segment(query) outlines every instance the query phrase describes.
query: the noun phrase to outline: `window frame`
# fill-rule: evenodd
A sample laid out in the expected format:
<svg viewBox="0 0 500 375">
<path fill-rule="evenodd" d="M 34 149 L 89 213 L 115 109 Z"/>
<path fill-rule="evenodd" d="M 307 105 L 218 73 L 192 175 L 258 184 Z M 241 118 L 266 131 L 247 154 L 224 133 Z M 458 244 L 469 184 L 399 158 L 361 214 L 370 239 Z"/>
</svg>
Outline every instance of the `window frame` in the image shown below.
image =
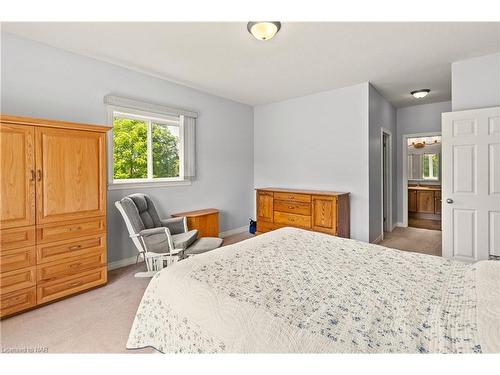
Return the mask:
<svg viewBox="0 0 500 375">
<path fill-rule="evenodd" d="M 171 186 L 190 185 L 191 181 L 185 178 L 184 171 L 185 143 L 184 136 L 184 116 L 176 114 L 168 115 L 115 106 L 108 106 L 108 124 L 113 127 L 108 133 L 108 174 L 108 190 L 115 190 L 145 187 L 156 187 Z M 144 179 L 114 179 L 114 141 L 113 130 L 115 117 L 128 118 L 147 122 L 147 170 L 148 176 Z M 152 123 L 163 125 L 174 125 L 179 126 L 179 177 L 170 177 L 152 178 L 153 166 L 152 143 Z"/>
</svg>

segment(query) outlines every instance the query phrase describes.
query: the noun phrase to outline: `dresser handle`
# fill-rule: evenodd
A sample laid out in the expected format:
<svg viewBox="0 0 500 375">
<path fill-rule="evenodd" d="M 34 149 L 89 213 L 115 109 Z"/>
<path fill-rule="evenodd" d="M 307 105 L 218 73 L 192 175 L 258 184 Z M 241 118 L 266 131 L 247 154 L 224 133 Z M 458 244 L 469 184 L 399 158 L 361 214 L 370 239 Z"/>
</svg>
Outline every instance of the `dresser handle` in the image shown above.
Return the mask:
<svg viewBox="0 0 500 375">
<path fill-rule="evenodd" d="M 39 168 L 37 171 L 38 179 L 36 180 L 41 181 L 42 179 L 42 172 Z"/>
<path fill-rule="evenodd" d="M 31 170 L 30 173 L 31 171 L 31 175 L 30 182 L 34 182 L 36 178 L 36 175 L 35 170 Z"/>
<path fill-rule="evenodd" d="M 77 245 L 69 247 L 69 250 L 76 250 L 81 248 L 83 246 L 81 245 Z"/>
<path fill-rule="evenodd" d="M 79 230 L 83 229 L 79 226 L 80 227 L 73 227 L 68 230 L 72 231 Z"/>
</svg>

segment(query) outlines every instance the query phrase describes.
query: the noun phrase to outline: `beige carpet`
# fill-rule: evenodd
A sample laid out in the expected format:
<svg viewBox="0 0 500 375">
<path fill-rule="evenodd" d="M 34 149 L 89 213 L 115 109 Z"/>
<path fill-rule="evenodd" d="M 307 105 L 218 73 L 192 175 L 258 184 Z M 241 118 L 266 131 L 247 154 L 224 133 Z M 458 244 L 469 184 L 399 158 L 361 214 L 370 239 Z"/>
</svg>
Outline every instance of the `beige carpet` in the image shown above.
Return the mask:
<svg viewBox="0 0 500 375">
<path fill-rule="evenodd" d="M 392 231 L 394 232 L 384 234 L 384 240 L 378 244 L 380 245 L 395 249 L 411 251 L 430 255 L 441 256 L 442 242 L 442 232 L 437 230 L 432 230 L 408 227 L 407 228 L 397 227 Z"/>
<path fill-rule="evenodd" d="M 143 270 L 144 266 L 139 264 L 112 271 L 108 275 L 109 281 L 106 286 L 0 321 L 0 349 L 46 347 L 49 353 L 144 353 L 155 352 L 152 348 L 135 351 L 126 351 L 125 346 L 129 331 L 142 295 L 150 280 L 134 278 L 135 273 Z M 386 246 L 406 250 L 410 249 L 429 254 L 440 253 L 441 232 L 412 228 L 398 228 L 381 243 Z M 253 237 L 249 234 L 243 233 L 226 238 L 224 244 L 226 245 Z"/>
</svg>

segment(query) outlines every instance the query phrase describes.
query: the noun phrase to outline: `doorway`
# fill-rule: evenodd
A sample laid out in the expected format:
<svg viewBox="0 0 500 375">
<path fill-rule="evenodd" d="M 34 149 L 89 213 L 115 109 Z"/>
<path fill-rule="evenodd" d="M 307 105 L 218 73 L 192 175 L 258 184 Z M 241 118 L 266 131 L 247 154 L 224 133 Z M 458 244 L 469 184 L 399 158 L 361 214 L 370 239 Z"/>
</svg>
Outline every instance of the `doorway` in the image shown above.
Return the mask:
<svg viewBox="0 0 500 375">
<path fill-rule="evenodd" d="M 407 210 L 408 226 L 410 227 L 441 231 L 441 135 L 422 135 L 415 137 L 407 137 L 405 145 L 407 155 L 404 161 L 406 163 L 407 201 L 408 199 Z"/>
<path fill-rule="evenodd" d="M 381 213 L 382 215 L 381 220 L 382 226 L 381 230 L 382 236 L 382 241 L 384 238 L 384 233 L 391 232 L 393 228 L 392 221 L 392 134 L 389 130 L 382 128 L 380 137 L 381 147 L 381 207 L 382 205 Z"/>
</svg>

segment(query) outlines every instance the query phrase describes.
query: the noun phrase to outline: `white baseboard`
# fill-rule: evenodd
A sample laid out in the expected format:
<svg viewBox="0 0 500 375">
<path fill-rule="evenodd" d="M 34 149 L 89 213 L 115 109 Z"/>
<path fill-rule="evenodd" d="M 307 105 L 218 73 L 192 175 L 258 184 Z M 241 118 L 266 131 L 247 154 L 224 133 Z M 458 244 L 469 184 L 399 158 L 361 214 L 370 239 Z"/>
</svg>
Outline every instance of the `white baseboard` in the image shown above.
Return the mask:
<svg viewBox="0 0 500 375">
<path fill-rule="evenodd" d="M 395 224 L 394 222 L 393 229 L 393 231 L 395 227 L 405 227 L 403 223 L 401 222 L 396 222 Z"/>
<path fill-rule="evenodd" d="M 224 238 L 229 236 L 245 232 L 248 230 L 248 226 L 243 226 L 241 227 L 232 229 L 224 232 L 220 232 L 219 235 L 220 238 Z"/>
<path fill-rule="evenodd" d="M 371 242 L 371 243 L 376 244 L 380 243 L 383 239 L 383 233 L 381 233 L 376 239 Z"/>
<path fill-rule="evenodd" d="M 109 271 L 120 268 L 130 265 L 135 264 L 136 260 L 136 256 L 132 256 L 134 257 L 127 258 L 112 262 L 108 263 L 108 271 Z M 143 259 L 141 258 L 138 260 L 140 261 Z"/>
</svg>

